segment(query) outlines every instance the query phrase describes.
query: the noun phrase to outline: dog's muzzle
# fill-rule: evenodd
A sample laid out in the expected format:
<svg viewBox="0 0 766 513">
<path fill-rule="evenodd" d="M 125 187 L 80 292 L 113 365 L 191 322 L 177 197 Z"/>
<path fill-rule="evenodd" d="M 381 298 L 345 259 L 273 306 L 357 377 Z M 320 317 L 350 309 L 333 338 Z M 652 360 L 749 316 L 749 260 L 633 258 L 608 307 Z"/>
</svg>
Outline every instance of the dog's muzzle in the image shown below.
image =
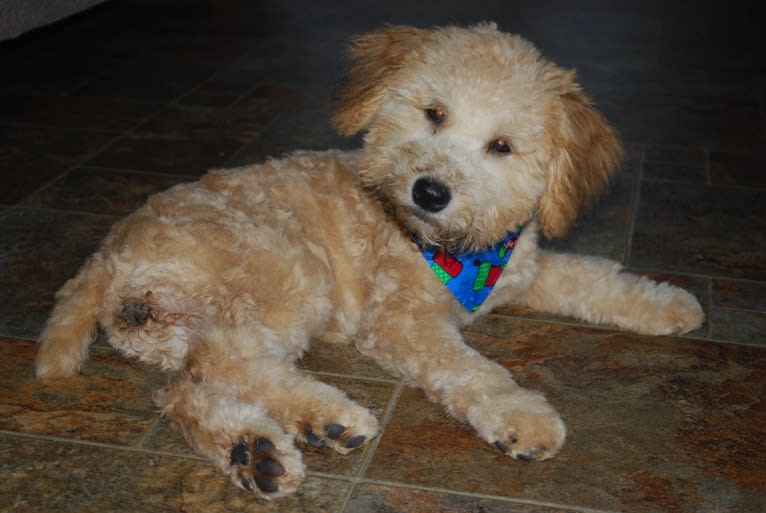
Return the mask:
<svg viewBox="0 0 766 513">
<path fill-rule="evenodd" d="M 427 212 L 434 213 L 441 211 L 448 205 L 451 199 L 451 192 L 448 186 L 442 182 L 432 177 L 421 177 L 416 180 L 412 188 L 412 198 L 415 204 Z"/>
</svg>

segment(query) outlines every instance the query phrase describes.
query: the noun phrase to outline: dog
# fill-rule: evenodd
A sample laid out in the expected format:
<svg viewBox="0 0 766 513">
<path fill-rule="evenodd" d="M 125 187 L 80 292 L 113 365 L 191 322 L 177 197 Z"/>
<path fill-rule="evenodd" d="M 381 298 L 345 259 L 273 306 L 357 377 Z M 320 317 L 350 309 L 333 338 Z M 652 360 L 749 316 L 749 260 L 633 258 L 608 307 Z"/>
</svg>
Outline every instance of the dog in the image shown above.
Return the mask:
<svg viewBox="0 0 766 513">
<path fill-rule="evenodd" d="M 56 305 L 40 337 L 35 371 L 41 381 L 77 374 L 99 324 L 113 346 L 126 355 L 177 373 L 178 379 L 152 397 L 164 416 L 178 426 L 191 446 L 221 469 L 237 486 L 269 499 L 294 492 L 306 473 L 296 441 L 347 453 L 368 443 L 379 433 L 378 419 L 338 390 L 298 370 L 294 364 L 308 349 L 311 338 L 353 343 L 364 354 L 421 389 L 455 418 L 470 423 L 480 438 L 516 460 L 546 460 L 558 453 L 567 435 L 562 419 L 541 393 L 518 387 L 507 370 L 463 343 L 459 328 L 500 305 L 511 303 L 648 334 L 682 333 L 700 327 L 704 316 L 698 301 L 685 290 L 623 272 L 619 263 L 599 258 L 555 253 L 538 248 L 538 233 L 550 238 L 562 236 L 584 206 L 604 189 L 623 156 L 620 138 L 575 81 L 575 74 L 544 59 L 530 42 L 485 23 L 472 26 L 425 29 L 392 25 L 351 40 L 352 64 L 333 122 L 342 135 L 365 133 L 362 150 L 303 152 L 236 169 L 211 171 L 198 182 L 180 185 L 150 197 L 145 205 L 113 227 L 100 248 L 58 292 Z"/>
</svg>

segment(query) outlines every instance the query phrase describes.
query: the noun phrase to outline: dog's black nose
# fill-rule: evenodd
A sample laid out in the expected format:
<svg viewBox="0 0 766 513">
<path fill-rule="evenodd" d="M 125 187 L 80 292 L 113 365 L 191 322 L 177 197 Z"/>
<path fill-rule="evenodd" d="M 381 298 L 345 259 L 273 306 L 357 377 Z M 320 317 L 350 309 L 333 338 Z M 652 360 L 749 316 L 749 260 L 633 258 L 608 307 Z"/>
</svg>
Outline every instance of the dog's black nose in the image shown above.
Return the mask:
<svg viewBox="0 0 766 513">
<path fill-rule="evenodd" d="M 414 184 L 412 190 L 412 197 L 414 202 L 426 211 L 435 213 L 445 208 L 451 199 L 451 192 L 447 185 L 431 177 L 420 177 Z"/>
</svg>

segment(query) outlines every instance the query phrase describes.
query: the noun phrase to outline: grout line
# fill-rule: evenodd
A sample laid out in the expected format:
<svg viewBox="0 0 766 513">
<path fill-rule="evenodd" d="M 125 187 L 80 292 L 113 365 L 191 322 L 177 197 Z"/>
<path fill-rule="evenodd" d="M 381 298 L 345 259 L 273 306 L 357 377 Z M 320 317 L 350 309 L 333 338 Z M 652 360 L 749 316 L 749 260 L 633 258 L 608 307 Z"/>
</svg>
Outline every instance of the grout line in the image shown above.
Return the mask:
<svg viewBox="0 0 766 513">
<path fill-rule="evenodd" d="M 462 491 L 439 487 L 416 485 L 385 480 L 363 479 L 362 482 L 368 484 L 419 491 L 433 492 L 478 499 L 490 500 L 512 504 L 519 504 L 574 511 L 581 513 L 615 513 L 610 510 L 605 510 L 538 500 L 520 498 Z"/>
<path fill-rule="evenodd" d="M 31 433 L 24 433 L 0 429 L 0 435 L 4 435 L 19 438 L 23 438 L 74 445 L 97 448 L 160 456 L 178 458 L 199 461 L 209 461 L 208 459 L 194 454 L 183 454 L 151 449 L 146 449 L 136 446 L 122 445 L 110 443 L 66 438 L 52 435 L 47 435 Z"/>
<path fill-rule="evenodd" d="M 625 243 L 625 255 L 623 264 L 627 266 L 631 260 L 633 245 L 633 237 L 637 220 L 640 198 L 640 194 L 643 178 L 643 170 L 646 159 L 646 145 L 642 145 L 641 151 L 641 155 L 639 160 L 638 173 L 634 187 L 632 206 L 631 218 Z"/>
<path fill-rule="evenodd" d="M 158 429 L 160 424 L 161 417 L 157 414 L 151 424 L 137 444 L 137 447 L 140 449 L 146 450 L 145 443 L 150 439 L 151 439 Z"/>
<path fill-rule="evenodd" d="M 35 211 L 59 213 L 65 214 L 84 215 L 112 219 L 117 221 L 125 217 L 129 214 L 111 214 L 95 213 L 81 210 L 77 210 L 53 208 L 43 206 L 39 206 L 28 204 L 18 203 L 10 208 L 16 211 L 20 210 Z"/>
<path fill-rule="evenodd" d="M 303 372 L 317 376 L 322 376 L 334 378 L 351 379 L 357 381 L 365 381 L 373 383 L 390 384 L 396 384 L 399 382 L 394 378 L 383 378 L 360 376 L 324 371 L 316 371 L 304 369 L 299 369 Z M 309 348 L 309 353 L 311 352 Z"/>
<path fill-rule="evenodd" d="M 355 475 L 350 478 L 350 485 L 348 490 L 339 507 L 339 512 L 345 511 L 350 500 L 354 490 L 358 484 L 364 481 L 364 477 L 375 454 L 382 437 L 393 416 L 394 409 L 399 402 L 402 393 L 405 386 L 403 380 L 399 380 L 391 396 L 381 419 L 379 431 L 379 435 L 372 440 L 360 465 Z"/>
<path fill-rule="evenodd" d="M 713 321 L 714 299 L 713 279 L 708 279 L 707 286 L 708 301 L 707 310 L 707 318 L 706 335 L 708 339 L 713 339 Z"/>
</svg>

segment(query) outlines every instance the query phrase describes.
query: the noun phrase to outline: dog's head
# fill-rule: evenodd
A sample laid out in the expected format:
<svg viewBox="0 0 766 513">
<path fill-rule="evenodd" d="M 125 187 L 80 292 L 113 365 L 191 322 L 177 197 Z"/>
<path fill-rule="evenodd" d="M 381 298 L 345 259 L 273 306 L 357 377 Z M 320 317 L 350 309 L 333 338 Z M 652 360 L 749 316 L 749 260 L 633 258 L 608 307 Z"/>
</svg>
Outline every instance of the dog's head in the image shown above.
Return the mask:
<svg viewBox="0 0 766 513">
<path fill-rule="evenodd" d="M 583 205 L 604 188 L 611 170 L 618 165 L 623 153 L 618 136 L 574 81 L 574 72 L 562 69 L 543 59 L 533 45 L 519 37 L 498 31 L 493 23 L 466 28 L 451 27 L 429 30 L 400 26 L 389 27 L 354 39 L 350 50 L 354 61 L 334 122 L 341 133 L 349 135 L 367 129 L 360 173 L 361 180 L 387 204 L 397 218 L 423 240 L 452 248 L 476 249 L 496 243 L 510 230 L 535 218 L 549 238 L 563 235 Z"/>
</svg>

